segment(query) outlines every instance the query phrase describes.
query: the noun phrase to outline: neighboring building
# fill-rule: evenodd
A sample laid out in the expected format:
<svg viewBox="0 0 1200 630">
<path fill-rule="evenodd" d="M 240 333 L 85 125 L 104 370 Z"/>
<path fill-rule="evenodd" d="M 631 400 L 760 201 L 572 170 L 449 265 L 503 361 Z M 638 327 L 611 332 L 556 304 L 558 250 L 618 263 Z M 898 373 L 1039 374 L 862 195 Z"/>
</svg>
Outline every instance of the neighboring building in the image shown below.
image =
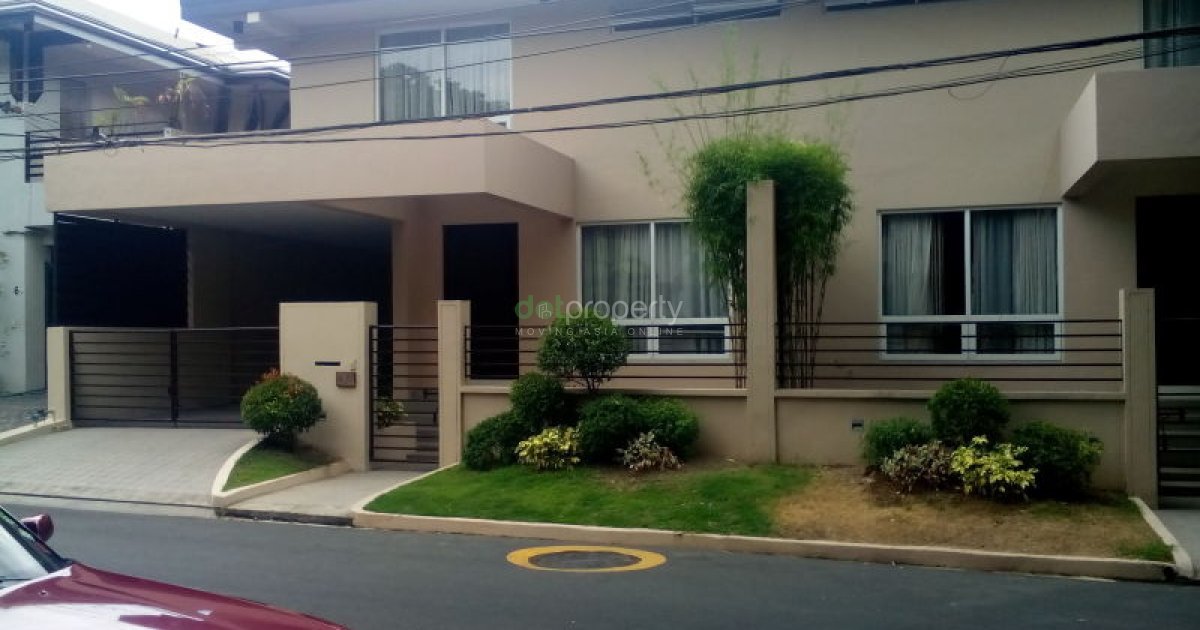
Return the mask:
<svg viewBox="0 0 1200 630">
<path fill-rule="evenodd" d="M 473 324 L 515 325 L 521 300 L 683 301 L 679 320 L 651 314 L 621 322 L 643 332 L 640 350 L 680 362 L 710 363 L 729 355 L 725 306 L 705 281 L 699 249 L 685 227 L 662 141 L 688 138 L 684 124 L 603 128 L 612 123 L 666 117 L 697 102 L 640 101 L 538 114 L 500 111 L 719 83 L 731 47 L 742 79 L 779 72 L 798 75 L 1033 46 L 1198 23 L 1197 1 L 1181 0 L 1031 0 L 740 2 L 559 2 L 391 0 L 183 0 L 184 17 L 292 62 L 292 136 L 233 140 L 74 153 L 49 159 L 49 203 L 53 211 L 188 228 L 190 323 L 201 327 L 274 323 L 278 300 L 360 299 L 380 302 L 382 320 L 400 324 L 433 324 L 437 299 L 471 299 Z M 1034 390 L 1067 389 L 1084 398 L 1105 389 L 1118 401 L 1121 378 L 1092 378 L 1085 361 L 1066 364 L 1065 378 L 1027 376 L 1073 355 L 1057 347 L 1067 323 L 1117 318 L 1119 289 L 1150 286 L 1159 290 L 1159 383 L 1171 386 L 1198 386 L 1195 323 L 1172 324 L 1200 316 L 1188 255 L 1200 224 L 1200 38 L 1177 38 L 912 69 L 794 85 L 784 102 L 801 104 L 1021 71 L 1032 76 L 798 109 L 786 115 L 792 135 L 834 140 L 847 156 L 857 208 L 823 314 L 829 322 L 873 322 L 884 339 L 863 366 L 836 361 L 824 382 L 872 389 L 929 388 L 931 380 L 911 377 L 929 358 L 950 363 L 949 375 L 997 369 L 1000 383 L 1026 379 Z M 908 373 L 871 379 L 864 370 L 893 361 Z M 856 439 L 838 418 L 837 449 Z M 512 135 L 562 125 L 577 130 Z M 704 106 L 720 109 L 724 100 L 710 96 Z M 1121 431 L 1106 423 L 1112 443 Z"/>
<path fill-rule="evenodd" d="M 0 394 L 45 388 L 45 332 L 47 323 L 107 324 L 120 322 L 90 319 L 84 314 L 122 300 L 93 279 L 103 271 L 108 252 L 129 260 L 139 260 L 138 252 L 107 248 L 110 233 L 117 240 L 135 230 L 70 218 L 60 232 L 44 206 L 43 153 L 61 143 L 87 139 L 98 133 L 119 138 L 161 134 L 170 123 L 190 133 L 269 128 L 287 125 L 287 76 L 279 63 L 251 63 L 227 69 L 219 65 L 246 57 L 196 49 L 198 43 L 164 33 L 119 14 L 79 0 L 4 0 L 0 2 L 0 146 L 5 147 L 0 176 Z M 80 250 L 89 249 L 70 269 L 56 268 L 56 236 L 63 236 Z M 183 106 L 159 103 L 156 97 L 179 84 L 183 76 L 189 77 Z M 118 278 L 121 286 L 142 275 L 127 267 L 135 275 Z M 69 292 L 83 286 L 83 294 L 65 295 L 56 286 Z M 150 234 L 159 237 L 164 231 L 155 228 Z M 119 101 L 120 89 L 129 99 Z"/>
</svg>

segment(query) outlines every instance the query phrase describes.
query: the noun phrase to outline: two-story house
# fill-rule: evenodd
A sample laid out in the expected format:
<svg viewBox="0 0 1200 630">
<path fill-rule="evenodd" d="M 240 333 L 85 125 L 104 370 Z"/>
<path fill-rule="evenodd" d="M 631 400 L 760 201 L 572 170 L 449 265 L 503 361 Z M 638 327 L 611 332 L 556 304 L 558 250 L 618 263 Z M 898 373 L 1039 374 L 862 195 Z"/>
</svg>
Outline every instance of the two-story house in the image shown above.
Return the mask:
<svg viewBox="0 0 1200 630">
<path fill-rule="evenodd" d="M 612 313 L 638 335 L 642 354 L 701 364 L 729 355 L 726 306 L 705 275 L 700 247 L 687 228 L 671 155 L 726 132 L 726 119 L 748 120 L 745 96 L 661 99 L 664 90 L 788 77 L 787 89 L 761 88 L 755 104 L 777 106 L 753 119 L 785 125 L 791 137 L 833 142 L 847 159 L 856 208 L 825 303 L 826 321 L 872 323 L 882 340 L 874 362 L 897 360 L 898 372 L 873 388 L 928 387 L 917 375 L 924 366 L 953 361 L 959 374 L 985 364 L 1004 370 L 998 380 L 1039 380 L 1021 366 L 1063 362 L 1059 339 L 1076 334 L 1062 323 L 1116 319 L 1121 288 L 1150 287 L 1159 290 L 1159 382 L 1169 386 L 1197 386 L 1195 317 L 1200 316 L 1188 262 L 1200 203 L 1200 39 L 1192 32 L 1144 38 L 1137 34 L 1198 24 L 1200 3 L 1190 0 L 895 0 L 595 1 L 183 0 L 185 18 L 292 63 L 290 131 L 169 140 L 122 147 L 77 145 L 47 161 L 51 211 L 187 228 L 190 268 L 186 306 L 194 326 L 273 324 L 278 300 L 362 299 L 380 303 L 383 322 L 429 325 L 438 299 L 469 299 L 474 324 L 512 326 L 520 321 L 522 301 L 671 302 L 682 312 Z M 1109 387 L 1081 359 L 1062 382 Z M 845 361 L 837 374 L 864 383 L 860 366 Z"/>
<path fill-rule="evenodd" d="M 120 310 L 132 317 L 154 310 L 125 287 L 157 282 L 164 262 L 156 256 L 171 250 L 172 239 L 160 228 L 146 229 L 61 215 L 57 218 L 46 210 L 44 196 L 44 155 L 60 144 L 91 139 L 161 136 L 166 126 L 191 134 L 273 128 L 287 125 L 287 73 L 282 64 L 251 60 L 235 51 L 203 46 L 84 1 L 74 0 L 2 0 L 0 4 L 0 134 L 4 148 L 0 176 L 0 392 L 8 393 L 45 388 L 45 339 L 47 322 L 98 325 L 132 323 L 111 315 Z M 181 248 L 177 274 L 186 277 L 186 262 Z"/>
</svg>

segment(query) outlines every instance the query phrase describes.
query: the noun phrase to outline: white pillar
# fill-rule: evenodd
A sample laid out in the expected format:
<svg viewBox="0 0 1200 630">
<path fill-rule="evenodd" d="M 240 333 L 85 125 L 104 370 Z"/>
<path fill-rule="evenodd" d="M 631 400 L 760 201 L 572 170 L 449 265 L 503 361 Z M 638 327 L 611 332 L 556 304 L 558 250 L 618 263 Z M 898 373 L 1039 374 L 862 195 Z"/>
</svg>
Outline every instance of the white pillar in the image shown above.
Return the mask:
<svg viewBox="0 0 1200 630">
<path fill-rule="evenodd" d="M 746 284 L 747 288 L 746 338 L 747 410 L 748 432 L 747 455 L 754 462 L 778 462 L 777 427 L 775 394 L 776 388 L 776 269 L 775 242 L 775 186 L 772 180 L 748 183 L 747 202 Z"/>
</svg>

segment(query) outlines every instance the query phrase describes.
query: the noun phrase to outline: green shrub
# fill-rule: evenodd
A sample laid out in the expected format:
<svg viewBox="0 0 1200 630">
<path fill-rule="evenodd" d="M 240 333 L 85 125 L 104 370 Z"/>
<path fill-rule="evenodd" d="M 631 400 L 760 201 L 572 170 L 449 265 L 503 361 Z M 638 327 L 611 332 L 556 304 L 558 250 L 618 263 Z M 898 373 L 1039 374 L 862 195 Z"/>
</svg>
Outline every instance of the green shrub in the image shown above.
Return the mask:
<svg viewBox="0 0 1200 630">
<path fill-rule="evenodd" d="M 613 394 L 595 398 L 584 403 L 581 408 L 578 428 L 581 454 L 584 460 L 593 463 L 611 463 L 618 455 L 617 451 L 646 430 L 642 406 L 638 400 L 619 394 Z"/>
<path fill-rule="evenodd" d="M 1026 467 L 1020 457 L 1027 449 L 1007 443 L 997 444 L 994 449 L 988 447 L 988 439 L 983 436 L 975 436 L 969 445 L 955 449 L 951 459 L 951 469 L 962 478 L 962 487 L 965 494 L 977 494 L 999 499 L 1025 497 L 1028 490 L 1035 483 L 1036 468 Z"/>
<path fill-rule="evenodd" d="M 624 448 L 618 450 L 622 465 L 635 474 L 653 470 L 675 470 L 681 468 L 682 464 L 679 459 L 670 448 L 660 443 L 655 433 L 651 431 L 639 435 Z"/>
<path fill-rule="evenodd" d="M 551 427 L 534 436 L 520 442 L 515 450 L 520 463 L 541 471 L 550 470 L 561 470 L 571 468 L 580 463 L 579 450 L 579 441 L 576 429 L 570 428 Z"/>
<path fill-rule="evenodd" d="M 868 466 L 879 467 L 886 458 L 890 457 L 900 449 L 907 446 L 924 444 L 933 440 L 935 436 L 929 424 L 910 418 L 898 417 L 869 424 L 863 439 L 862 456 Z"/>
<path fill-rule="evenodd" d="M 513 384 L 510 391 L 510 399 L 512 406 L 512 412 L 534 427 L 544 428 L 562 424 L 567 420 L 566 411 L 566 394 L 562 384 L 558 379 L 541 373 L 534 372 L 520 376 Z"/>
<path fill-rule="evenodd" d="M 931 490 L 936 490 L 950 486 L 957 478 L 951 467 L 951 460 L 953 451 L 937 440 L 923 444 L 907 445 L 898 449 L 890 456 L 884 459 L 880 467 L 882 473 L 898 485 L 905 492 L 912 492 L 915 488 L 920 487 Z"/>
<path fill-rule="evenodd" d="M 700 433 L 699 419 L 697 414 L 677 399 L 652 397 L 637 399 L 643 430 L 652 432 L 656 438 L 657 442 L 679 456 L 686 457 L 692 454 Z"/>
<path fill-rule="evenodd" d="M 1046 496 L 1065 498 L 1077 497 L 1089 487 L 1092 472 L 1099 463 L 1103 450 L 1102 441 L 1084 432 L 1059 427 L 1049 423 L 1039 421 L 1017 428 L 1013 433 L 1012 442 L 1017 446 L 1026 448 L 1024 459 L 1029 465 L 1038 468 L 1037 493 Z"/>
<path fill-rule="evenodd" d="M 515 450 L 520 442 L 538 431 L 509 410 L 484 420 L 468 432 L 463 452 L 463 462 L 466 467 L 475 470 L 486 470 L 515 463 L 517 458 Z"/>
<path fill-rule="evenodd" d="M 324 417 L 318 393 L 314 386 L 297 376 L 272 370 L 246 392 L 241 401 L 241 416 L 244 423 L 257 432 L 266 436 L 268 441 L 290 449 L 295 446 L 296 436 L 308 430 Z"/>
<path fill-rule="evenodd" d="M 986 382 L 968 378 L 950 382 L 943 385 L 928 403 L 933 429 L 938 438 L 952 445 L 967 445 L 975 436 L 983 436 L 992 441 L 997 441 L 1009 419 L 1008 403 L 998 389 Z"/>
<path fill-rule="evenodd" d="M 624 332 L 610 320 L 596 315 L 589 310 L 578 316 L 558 318 L 548 329 L 542 345 L 537 354 L 538 369 L 564 380 L 581 384 L 591 393 L 595 392 L 601 383 L 611 378 L 612 374 L 624 364 L 629 352 L 628 340 Z"/>
</svg>

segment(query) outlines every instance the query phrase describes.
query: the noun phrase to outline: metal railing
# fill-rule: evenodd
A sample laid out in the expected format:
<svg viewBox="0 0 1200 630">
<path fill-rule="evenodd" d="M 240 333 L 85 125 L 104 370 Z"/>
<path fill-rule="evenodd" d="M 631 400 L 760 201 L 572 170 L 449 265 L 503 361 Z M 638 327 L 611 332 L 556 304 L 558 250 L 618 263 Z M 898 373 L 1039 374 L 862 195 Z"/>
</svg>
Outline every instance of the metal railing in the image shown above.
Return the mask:
<svg viewBox="0 0 1200 630">
<path fill-rule="evenodd" d="M 438 330 L 436 326 L 373 326 L 370 330 L 370 437 L 369 450 L 372 463 L 410 468 L 428 468 L 438 464 Z"/>
<path fill-rule="evenodd" d="M 1161 317 L 1156 320 L 1157 400 L 1157 458 L 1159 491 L 1162 496 L 1200 496 L 1200 369 L 1195 362 L 1200 347 L 1200 317 Z"/>
<path fill-rule="evenodd" d="M 783 388 L 932 389 L 949 380 L 968 377 L 990 381 L 1009 391 L 1120 391 L 1123 378 L 1122 336 L 1120 319 L 1033 320 L 1017 321 L 986 318 L 956 318 L 952 321 L 906 318 L 894 322 L 789 322 L 778 324 L 778 385 Z"/>
<path fill-rule="evenodd" d="M 243 395 L 265 372 L 279 365 L 278 328 L 248 328 L 178 329 L 107 329 L 73 330 L 68 333 L 72 421 L 78 426 L 150 426 L 241 427 L 240 402 Z"/>
<path fill-rule="evenodd" d="M 734 333 L 729 326 L 695 325 L 638 324 L 624 327 L 630 348 L 628 360 L 605 386 L 626 389 L 699 388 L 740 388 L 744 379 L 744 336 Z M 508 380 L 537 369 L 537 355 L 549 326 L 539 325 L 499 326 L 493 325 L 473 325 L 465 328 L 465 370 L 468 380 Z"/>
</svg>

